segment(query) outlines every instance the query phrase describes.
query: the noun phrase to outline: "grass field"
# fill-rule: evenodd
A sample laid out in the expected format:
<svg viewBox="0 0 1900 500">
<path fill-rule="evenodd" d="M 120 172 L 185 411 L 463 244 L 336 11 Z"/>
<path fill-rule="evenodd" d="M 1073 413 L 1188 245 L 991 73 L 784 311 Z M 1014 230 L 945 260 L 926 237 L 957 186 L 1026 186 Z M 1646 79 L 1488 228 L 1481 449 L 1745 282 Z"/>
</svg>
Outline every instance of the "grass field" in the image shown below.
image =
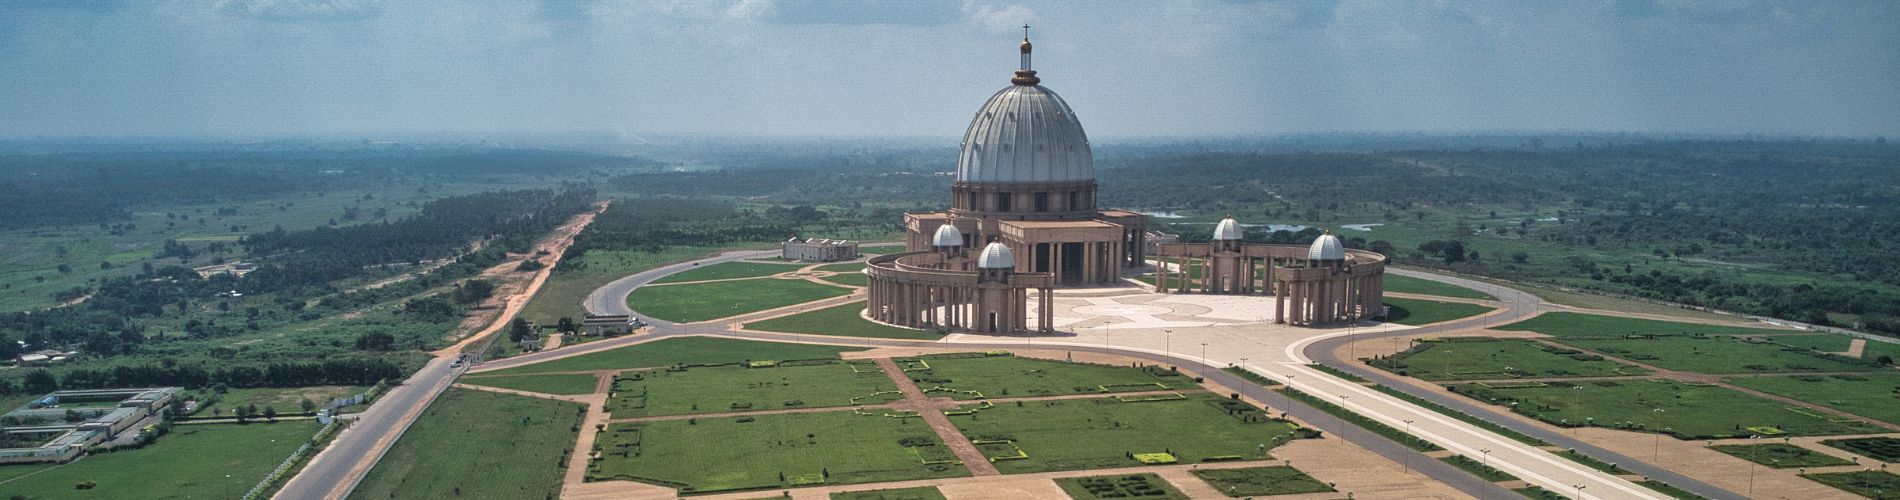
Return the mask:
<svg viewBox="0 0 1900 500">
<path fill-rule="evenodd" d="M 1451 302 L 1445 302 L 1388 297 L 1384 299 L 1384 304 L 1391 307 L 1386 321 L 1407 325 L 1421 325 L 1454 320 L 1478 315 L 1490 312 L 1493 308 L 1481 305 Z"/>
<path fill-rule="evenodd" d="M 559 494 L 567 447 L 572 447 L 585 406 L 581 404 L 453 388 L 439 397 L 400 438 L 355 489 L 352 498 L 376 499 L 393 498 L 551 498 Z"/>
<path fill-rule="evenodd" d="M 1556 348 L 1525 340 L 1499 339 L 1450 339 L 1441 341 L 1421 342 L 1411 349 L 1388 357 L 1368 360 L 1369 365 L 1400 374 L 1433 381 L 1496 379 L 1528 377 L 1585 377 L 1647 374 L 1648 370 L 1607 360 L 1601 357 L 1572 350 Z"/>
<path fill-rule="evenodd" d="M 1823 467 L 1827 466 L 1852 465 L 1851 461 L 1789 444 L 1773 443 L 1756 445 L 1724 445 L 1710 446 L 1710 449 L 1755 463 L 1777 468 Z"/>
<path fill-rule="evenodd" d="M 1191 378 L 1162 368 L 1140 368 L 1066 362 L 1005 356 L 980 357 L 929 357 L 900 359 L 899 363 L 920 387 L 926 391 L 939 386 L 955 392 L 931 395 L 947 395 L 956 399 L 1023 397 L 1181 389 L 1192 389 L 1200 387 Z M 979 395 L 961 391 L 975 391 Z"/>
<path fill-rule="evenodd" d="M 1890 498 L 1894 492 L 1900 491 L 1900 476 L 1878 470 L 1836 473 L 1808 474 L 1801 476 L 1866 498 Z"/>
<path fill-rule="evenodd" d="M 937 332 L 884 325 L 863 318 L 860 313 L 866 307 L 864 302 L 853 302 L 847 304 L 746 324 L 747 329 L 765 331 L 858 337 L 922 340 L 936 340 L 943 337 Z"/>
<path fill-rule="evenodd" d="M 1900 438 L 1884 437 L 1873 437 L 1869 438 L 1861 438 L 1826 440 L 1822 441 L 1822 444 L 1844 450 L 1884 462 L 1900 462 Z"/>
<path fill-rule="evenodd" d="M 1848 351 L 1853 338 L 1845 335 L 1835 334 L 1810 334 L 1808 335 L 1774 335 L 1767 338 L 1778 343 L 1798 347 L 1802 347 L 1823 352 L 1836 353 Z M 1889 359 L 1900 359 L 1900 344 L 1869 339 L 1865 342 L 1861 359 L 1873 361 L 1885 356 Z"/>
<path fill-rule="evenodd" d="M 841 273 L 858 273 L 866 267 L 866 262 L 845 262 L 841 263 L 823 265 L 816 268 L 817 270 Z"/>
<path fill-rule="evenodd" d="M 1068 477 L 1055 479 L 1056 484 L 1073 500 L 1098 500 L 1128 498 L 1132 497 L 1160 500 L 1185 500 L 1189 498 L 1158 475 L 1150 473 L 1109 476 Z"/>
<path fill-rule="evenodd" d="M 764 277 L 797 270 L 803 268 L 804 264 L 755 262 L 749 261 L 734 261 L 698 267 L 660 278 L 650 282 L 656 284 L 714 280 Z"/>
<path fill-rule="evenodd" d="M 1144 465 L 1133 454 L 1169 453 L 1181 463 L 1195 463 L 1213 459 L 1262 459 L 1266 451 L 1294 437 L 1297 427 L 1292 423 L 1267 419 L 1251 406 L 1203 393 L 1176 400 L 1125 402 L 1112 398 L 1058 400 L 1002 404 L 970 414 L 950 415 L 950 419 L 990 457 L 1016 456 L 1019 449 L 1024 458 L 995 460 L 995 466 L 1004 473 L 1018 473 L 1137 466 Z"/>
<path fill-rule="evenodd" d="M 947 500 L 936 487 L 928 486 L 921 487 L 839 492 L 829 494 L 829 500 Z"/>
<path fill-rule="evenodd" d="M 1453 455 L 1440 460 L 1490 482 L 1509 481 L 1517 480 L 1517 477 L 1490 466 L 1481 459 L 1475 459 L 1462 455 Z"/>
<path fill-rule="evenodd" d="M 1554 424 L 1569 426 L 1586 425 L 1665 433 L 1683 439 L 1733 438 L 1755 435 L 1774 436 L 1832 435 L 1880 432 L 1879 428 L 1858 421 L 1844 421 L 1831 416 L 1800 411 L 1782 404 L 1711 385 L 1698 385 L 1669 380 L 1655 379 L 1638 381 L 1601 381 L 1582 383 L 1551 382 L 1528 387 L 1490 388 L 1469 384 L 1452 386 L 1453 391 L 1484 401 L 1508 407 L 1516 412 Z"/>
<path fill-rule="evenodd" d="M 549 374 L 547 375 L 534 375 L 487 377 L 465 377 L 459 380 L 460 383 L 549 394 L 566 395 L 592 394 L 596 387 L 596 379 L 593 375 L 579 374 Z"/>
<path fill-rule="evenodd" d="M 868 276 L 857 273 L 847 273 L 828 276 L 820 279 L 825 281 L 842 285 L 846 285 L 860 287 L 868 287 Z"/>
<path fill-rule="evenodd" d="M 683 337 L 662 339 L 656 341 L 501 370 L 475 374 L 479 376 L 528 374 L 573 371 L 587 371 L 671 366 L 677 365 L 741 363 L 751 360 L 835 359 L 838 353 L 863 350 L 862 348 L 752 341 L 713 337 Z"/>
<path fill-rule="evenodd" d="M 1882 372 L 1862 374 L 1821 376 L 1817 375 L 1796 376 L 1733 377 L 1725 380 L 1735 385 L 1795 399 L 1887 422 L 1900 424 L 1900 399 L 1895 392 L 1900 385 L 1900 373 Z"/>
<path fill-rule="evenodd" d="M 217 414 L 231 415 L 237 407 L 255 404 L 258 408 L 273 407 L 281 414 L 301 413 L 301 401 L 308 399 L 319 406 L 330 400 L 364 392 L 369 388 L 360 386 L 314 386 L 295 388 L 230 388 L 224 394 L 218 395 L 219 402 L 201 405 L 194 417 L 208 417 Z M 208 389 L 186 391 L 185 395 L 201 401 L 207 401 L 215 393 Z"/>
<path fill-rule="evenodd" d="M 682 371 L 654 371 L 621 374 L 615 381 L 607 408 L 616 418 L 777 409 L 844 406 L 853 405 L 852 398 L 871 397 L 875 392 L 896 391 L 895 383 L 874 365 L 862 371 L 841 361 L 827 364 L 762 368 L 748 368 L 740 366 L 697 367 Z M 881 398 L 874 403 L 887 402 Z"/>
<path fill-rule="evenodd" d="M 643 287 L 633 290 L 628 299 L 630 307 L 644 315 L 675 322 L 698 322 L 771 309 L 849 294 L 851 289 L 818 284 L 803 280 L 760 279 L 689 284 L 657 287 Z"/>
<path fill-rule="evenodd" d="M 1795 330 L 1742 327 L 1666 321 L 1565 312 L 1549 312 L 1527 320 L 1492 328 L 1496 330 L 1517 331 L 1530 331 L 1560 337 L 1615 337 L 1646 334 L 1697 334 L 1722 335 L 1745 335 L 1789 333 Z"/>
<path fill-rule="evenodd" d="M 560 317 L 569 317 L 578 322 L 586 313 L 581 304 L 588 294 L 614 280 L 664 265 L 704 257 L 719 250 L 711 247 L 665 247 L 660 252 L 591 250 L 580 256 L 564 260 L 550 276 L 541 289 L 519 315 L 540 325 L 555 325 Z"/>
<path fill-rule="evenodd" d="M 1846 358 L 1831 358 L 1807 349 L 1786 347 L 1777 344 L 1722 336 L 1693 337 L 1670 335 L 1654 337 L 1603 339 L 1559 338 L 1562 343 L 1673 370 L 1712 374 L 1829 371 L 1865 371 L 1884 369 L 1879 365 Z"/>
<path fill-rule="evenodd" d="M 603 456 L 590 467 L 589 478 L 639 480 L 679 487 L 683 493 L 691 493 L 826 484 L 850 484 L 967 476 L 967 470 L 957 463 L 922 419 L 858 415 L 849 411 L 767 415 L 611 425 L 594 443 Z"/>
<path fill-rule="evenodd" d="M 1496 300 L 1495 296 L 1476 290 L 1446 283 L 1390 273 L 1385 273 L 1383 277 L 1384 291 L 1389 292 L 1407 293 L 1482 300 Z"/>
<path fill-rule="evenodd" d="M 152 445 L 140 449 L 95 455 L 48 471 L 0 485 L 0 491 L 26 498 L 128 498 L 151 499 L 240 498 L 315 434 L 319 427 L 315 421 L 285 421 L 272 423 L 181 425 Z M 74 484 L 91 480 L 97 487 L 77 492 Z M 0 478 L 16 467 L 41 468 L 45 466 L 0 466 Z"/>
<path fill-rule="evenodd" d="M 1222 469 L 1195 469 L 1192 473 L 1229 497 L 1245 497 L 1332 492 L 1333 488 L 1291 467 L 1283 466 Z"/>
</svg>

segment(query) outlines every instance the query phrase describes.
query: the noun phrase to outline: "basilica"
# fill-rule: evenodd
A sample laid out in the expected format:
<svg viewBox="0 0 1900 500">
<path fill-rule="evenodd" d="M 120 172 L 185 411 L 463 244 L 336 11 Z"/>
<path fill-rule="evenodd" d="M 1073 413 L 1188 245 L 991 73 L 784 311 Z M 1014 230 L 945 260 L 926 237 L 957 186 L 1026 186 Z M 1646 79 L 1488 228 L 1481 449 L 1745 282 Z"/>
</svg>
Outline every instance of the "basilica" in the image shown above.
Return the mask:
<svg viewBox="0 0 1900 500">
<path fill-rule="evenodd" d="M 909 327 L 988 333 L 1054 330 L 1055 287 L 1125 285 L 1123 270 L 1148 266 L 1146 216 L 1132 211 L 1097 208 L 1093 159 L 1088 139 L 1076 114 L 1062 98 L 1044 85 L 1031 64 L 1032 46 L 1026 35 L 1020 46 L 1021 64 L 1006 87 L 992 95 L 973 117 L 961 142 L 948 210 L 905 214 L 907 252 L 870 258 L 865 271 L 869 278 L 867 314 L 873 320 Z M 1276 318 L 1282 323 L 1315 324 L 1367 316 L 1379 304 L 1376 275 L 1382 272 L 1384 256 L 1357 250 L 1348 255 L 1330 238 L 1332 248 L 1322 260 L 1304 259 L 1306 248 L 1240 244 L 1239 226 L 1228 220 L 1220 226 L 1236 239 L 1226 243 L 1157 245 L 1170 259 L 1159 266 L 1157 279 L 1175 278 L 1154 291 L 1181 293 L 1277 294 Z M 1261 262 L 1268 272 L 1255 272 Z"/>
</svg>

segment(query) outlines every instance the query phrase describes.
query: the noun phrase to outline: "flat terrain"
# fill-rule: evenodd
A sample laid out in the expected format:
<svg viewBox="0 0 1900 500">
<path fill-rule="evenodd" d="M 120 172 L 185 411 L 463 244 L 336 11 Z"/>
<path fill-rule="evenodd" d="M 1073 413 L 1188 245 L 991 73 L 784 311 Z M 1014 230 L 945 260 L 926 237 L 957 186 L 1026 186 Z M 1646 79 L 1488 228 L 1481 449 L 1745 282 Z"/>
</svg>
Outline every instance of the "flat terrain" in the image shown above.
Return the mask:
<svg viewBox="0 0 1900 500">
<path fill-rule="evenodd" d="M 1390 273 L 1385 273 L 1383 277 L 1383 290 L 1389 292 L 1406 293 L 1483 300 L 1497 300 L 1492 295 L 1472 289 L 1446 283 Z"/>
<path fill-rule="evenodd" d="M 847 304 L 745 324 L 747 329 L 764 331 L 857 337 L 921 340 L 936 340 L 944 336 L 933 331 L 897 327 L 874 322 L 863 318 L 860 314 L 866 306 L 864 302 L 853 302 Z"/>
<path fill-rule="evenodd" d="M 1602 357 L 1545 345 L 1527 340 L 1501 339 L 1454 339 L 1421 343 L 1410 350 L 1386 357 L 1367 361 L 1372 366 L 1425 380 L 1442 381 L 1498 379 L 1529 377 L 1591 377 L 1647 374 L 1650 370 L 1606 360 Z"/>
<path fill-rule="evenodd" d="M 592 249 L 581 255 L 564 260 L 550 276 L 542 288 L 519 315 L 540 325 L 554 325 L 561 316 L 578 320 L 587 314 L 581 305 L 585 298 L 596 289 L 619 278 L 665 265 L 704 256 L 717 251 L 714 247 L 667 246 L 656 252 Z"/>
<path fill-rule="evenodd" d="M 1744 327 L 1678 322 L 1566 312 L 1549 312 L 1527 320 L 1492 328 L 1496 330 L 1517 331 L 1530 331 L 1560 337 L 1610 337 L 1647 334 L 1758 335 L 1763 334 L 1785 334 L 1796 330 Z"/>
<path fill-rule="evenodd" d="M 965 476 L 969 471 L 954 462 L 922 419 L 861 415 L 848 411 L 786 414 L 660 421 L 635 424 L 615 424 L 599 435 L 594 446 L 603 456 L 590 467 L 588 478 L 639 480 L 681 487 L 681 493 L 691 493 L 822 484 L 848 484 Z M 919 453 L 920 448 L 938 453 Z"/>
<path fill-rule="evenodd" d="M 597 381 L 594 376 L 586 374 L 546 374 L 542 375 L 526 375 L 475 377 L 465 377 L 457 382 L 465 384 L 558 395 L 576 395 L 594 393 Z"/>
<path fill-rule="evenodd" d="M 1848 351 L 1855 339 L 1846 335 L 1821 333 L 1820 334 L 1782 335 L 1774 335 L 1764 337 L 1775 342 L 1791 346 L 1802 347 L 1822 352 L 1839 353 Z M 1870 339 L 1866 339 L 1860 358 L 1874 362 L 1883 356 L 1889 359 L 1900 359 L 1900 344 Z"/>
<path fill-rule="evenodd" d="M 89 456 L 73 463 L 0 485 L 0 491 L 29 498 L 131 498 L 149 499 L 240 498 L 314 435 L 319 428 L 317 422 L 305 420 L 270 423 L 181 425 L 152 445 L 140 449 Z M 82 492 L 75 490 L 75 483 L 92 480 L 97 487 Z M 18 467 L 39 468 L 44 466 L 4 466 L 0 471 Z"/>
<path fill-rule="evenodd" d="M 829 364 L 756 368 L 740 366 L 696 367 L 681 371 L 650 371 L 622 374 L 615 380 L 608 408 L 615 418 L 743 411 L 846 406 L 854 404 L 853 398 L 867 398 L 878 392 L 896 392 L 896 386 L 876 365 L 860 370 L 842 362 L 833 362 Z"/>
<path fill-rule="evenodd" d="M 864 350 L 862 348 L 750 341 L 711 337 L 684 337 L 663 339 L 651 342 L 490 372 L 480 372 L 479 375 L 507 375 L 578 371 L 618 370 L 679 365 L 739 363 L 754 360 L 836 359 L 841 352 Z"/>
<path fill-rule="evenodd" d="M 777 274 L 799 270 L 805 265 L 793 263 L 774 263 L 743 261 L 722 263 L 699 267 L 653 280 L 653 284 L 675 283 L 699 281 L 765 277 Z"/>
<path fill-rule="evenodd" d="M 1869 438 L 1857 438 L 1830 440 L 1823 440 L 1822 444 L 1862 455 L 1884 462 L 1900 462 L 1900 438 L 1886 437 L 1873 437 Z"/>
<path fill-rule="evenodd" d="M 1620 339 L 1592 339 L 1568 338 L 1558 339 L 1562 343 L 1673 370 L 1712 374 L 1790 372 L 1828 372 L 1877 370 L 1885 368 L 1873 364 L 1850 359 L 1831 359 L 1808 349 L 1787 347 L 1772 343 L 1716 336 L 1696 337 L 1670 335 L 1666 336 Z"/>
<path fill-rule="evenodd" d="M 927 486 L 923 487 L 854 491 L 833 493 L 829 495 L 830 500 L 945 500 L 944 495 L 935 487 Z"/>
<path fill-rule="evenodd" d="M 1020 456 L 1024 458 L 996 460 L 995 467 L 1006 474 L 1015 473 L 1140 466 L 1135 454 L 1170 453 L 1181 463 L 1197 463 L 1211 458 L 1262 459 L 1265 451 L 1293 437 L 1296 424 L 1264 419 L 1259 412 L 1241 409 L 1241 405 L 1204 392 L 1175 400 L 1123 402 L 1113 397 L 1007 403 L 965 415 L 952 415 L 949 419 L 989 457 Z M 1228 402 L 1239 406 L 1224 407 Z"/>
<path fill-rule="evenodd" d="M 1747 437 L 1751 435 L 1789 436 L 1873 433 L 1882 430 L 1869 424 L 1842 420 L 1832 416 L 1800 411 L 1785 404 L 1754 397 L 1726 388 L 1667 380 L 1624 380 L 1574 383 L 1552 382 L 1528 387 L 1488 388 L 1473 384 L 1452 386 L 1456 392 L 1495 404 L 1506 406 L 1516 412 L 1554 424 L 1575 425 L 1593 422 L 1595 426 L 1664 433 L 1683 439 L 1701 439 Z"/>
<path fill-rule="evenodd" d="M 1710 449 L 1759 464 L 1777 468 L 1795 468 L 1852 465 L 1851 461 L 1790 444 L 1773 443 L 1754 445 L 1712 445 Z"/>
<path fill-rule="evenodd" d="M 565 451 L 574 441 L 584 405 L 579 404 L 479 391 L 451 388 L 440 396 L 364 478 L 351 497 L 369 499 L 398 498 L 549 498 L 559 494 Z"/>
<path fill-rule="evenodd" d="M 1317 480 L 1292 467 L 1284 466 L 1220 469 L 1194 469 L 1193 474 L 1211 485 L 1217 490 L 1231 497 L 1247 497 L 1329 492 L 1334 490 L 1325 483 Z"/>
<path fill-rule="evenodd" d="M 1494 310 L 1491 307 L 1465 303 L 1407 299 L 1386 296 L 1383 303 L 1391 308 L 1386 321 L 1407 325 L 1421 325 L 1454 320 L 1478 315 Z"/>
<path fill-rule="evenodd" d="M 1900 398 L 1896 398 L 1895 388 L 1900 386 L 1900 373 L 1880 372 L 1881 373 L 1790 376 L 1737 377 L 1727 379 L 1727 383 L 1791 398 L 1891 423 L 1900 424 Z"/>
<path fill-rule="evenodd" d="M 219 413 L 230 416 L 237 407 L 254 404 L 260 409 L 273 406 L 279 414 L 301 413 L 301 402 L 306 399 L 320 405 L 330 400 L 364 392 L 369 388 L 361 386 L 314 386 L 295 388 L 231 388 L 221 395 L 209 390 L 190 391 L 187 395 L 199 399 L 201 405 L 195 416 L 206 417 Z M 215 394 L 219 400 L 214 403 L 202 403 L 209 400 Z"/>
<path fill-rule="evenodd" d="M 1060 489 L 1074 500 L 1095 500 L 1129 498 L 1148 498 L 1158 500 L 1185 500 L 1189 498 L 1158 475 L 1150 473 L 1107 476 L 1066 477 L 1055 480 Z"/>
<path fill-rule="evenodd" d="M 1184 389 L 1194 389 L 1200 387 L 1191 378 L 1159 368 L 1141 368 L 1065 362 L 1004 356 L 955 356 L 908 358 L 898 360 L 908 375 L 927 391 L 937 387 L 949 390 L 936 394 L 961 399 L 1049 396 Z"/>
<path fill-rule="evenodd" d="M 851 289 L 818 284 L 803 280 L 773 279 L 757 279 L 686 284 L 656 287 L 642 287 L 633 291 L 628 298 L 629 306 L 641 314 L 664 320 L 679 322 L 698 322 L 771 309 L 849 294 Z"/>
<path fill-rule="evenodd" d="M 1900 491 L 1900 476 L 1880 470 L 1834 473 L 1808 474 L 1803 477 L 1858 495 L 1869 498 L 1888 498 L 1889 492 Z"/>
</svg>

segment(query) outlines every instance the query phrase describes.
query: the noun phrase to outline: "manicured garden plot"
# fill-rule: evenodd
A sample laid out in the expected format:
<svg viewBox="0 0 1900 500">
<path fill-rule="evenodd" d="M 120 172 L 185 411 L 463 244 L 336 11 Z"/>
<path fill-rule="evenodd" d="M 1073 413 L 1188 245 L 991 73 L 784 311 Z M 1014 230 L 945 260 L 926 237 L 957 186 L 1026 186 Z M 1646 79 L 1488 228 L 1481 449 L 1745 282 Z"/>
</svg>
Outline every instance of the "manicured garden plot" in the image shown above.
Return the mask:
<svg viewBox="0 0 1900 500">
<path fill-rule="evenodd" d="M 1257 409 L 1239 402 L 1204 393 L 1176 399 L 1124 403 L 1114 397 L 1005 403 L 970 413 L 948 417 L 974 442 L 1008 444 L 986 452 L 1003 473 L 1018 473 L 1137 466 L 1147 464 L 1263 459 L 1266 450 L 1294 438 L 1314 435 L 1291 423 L 1268 418 Z"/>
<path fill-rule="evenodd" d="M 757 279 L 636 288 L 628 297 L 630 308 L 646 316 L 676 322 L 698 322 L 761 311 L 850 294 L 851 289 L 792 279 Z"/>
<path fill-rule="evenodd" d="M 1384 273 L 1383 278 L 1383 291 L 1388 292 L 1406 293 L 1483 300 L 1496 300 L 1495 296 L 1473 289 L 1447 283 L 1389 273 Z"/>
<path fill-rule="evenodd" d="M 1189 498 L 1156 474 L 1148 473 L 1108 476 L 1070 477 L 1055 479 L 1056 484 L 1074 500 L 1118 499 L 1123 498 L 1146 498 L 1160 500 L 1185 500 Z"/>
<path fill-rule="evenodd" d="M 748 367 L 735 365 L 674 370 L 631 372 L 620 374 L 613 383 L 607 407 L 615 418 L 843 406 L 860 403 L 853 398 L 872 398 L 868 403 L 889 402 L 889 397 L 879 398 L 878 393 L 894 394 L 897 389 L 891 379 L 872 365 L 869 370 L 856 370 L 852 365 L 830 360 L 824 364 L 768 367 Z"/>
<path fill-rule="evenodd" d="M 1795 330 L 1744 327 L 1677 322 L 1565 312 L 1549 312 L 1527 320 L 1491 328 L 1496 330 L 1517 331 L 1530 331 L 1560 337 L 1619 337 L 1631 335 L 1672 334 L 1745 335 L 1789 333 Z"/>
<path fill-rule="evenodd" d="M 800 270 L 804 265 L 740 261 L 701 266 L 663 277 L 650 282 L 657 284 L 729 279 L 758 278 Z"/>
<path fill-rule="evenodd" d="M 1386 321 L 1406 325 L 1422 325 L 1454 320 L 1483 314 L 1494 310 L 1494 308 L 1475 304 L 1408 299 L 1392 297 L 1386 297 L 1383 302 L 1390 307 Z"/>
<path fill-rule="evenodd" d="M 715 337 L 683 337 L 671 338 L 501 370 L 477 373 L 481 376 L 661 367 L 681 365 L 708 365 L 742 363 L 753 360 L 774 360 L 837 359 L 838 353 L 865 350 L 862 348 L 754 341 Z"/>
<path fill-rule="evenodd" d="M 1798 335 L 1780 335 L 1766 336 L 1765 338 L 1781 344 L 1797 347 L 1802 347 L 1830 353 L 1843 353 L 1848 351 L 1854 338 L 1846 335 L 1821 333 Z M 1869 339 L 1864 344 L 1862 355 L 1858 358 L 1877 363 L 1884 357 L 1888 360 L 1900 359 L 1900 344 Z"/>
<path fill-rule="evenodd" d="M 1883 371 L 1874 373 L 1854 374 L 1734 377 L 1725 380 L 1735 385 L 1795 399 L 1891 423 L 1900 423 L 1900 397 L 1895 394 L 1900 388 L 1900 373 Z"/>
<path fill-rule="evenodd" d="M 1822 354 L 1808 349 L 1786 347 L 1774 343 L 1719 336 L 1658 336 L 1632 338 L 1598 339 L 1560 338 L 1561 343 L 1668 369 L 1710 374 L 1830 371 L 1863 371 L 1878 370 L 1884 367 L 1858 360 Z"/>
<path fill-rule="evenodd" d="M 975 354 L 956 354 L 900 359 L 900 364 L 919 387 L 935 396 L 944 395 L 957 399 L 1024 397 L 1185 389 L 1193 390 L 1199 387 L 1192 378 L 1160 367 L 1130 367 Z"/>
<path fill-rule="evenodd" d="M 830 493 L 829 500 L 947 500 L 936 487 L 925 486 L 910 488 L 873 490 Z"/>
<path fill-rule="evenodd" d="M 1514 412 L 1561 426 L 1589 425 L 1638 431 L 1663 432 L 1682 439 L 1701 439 L 1746 437 L 1754 435 L 1774 436 L 1829 435 L 1881 432 L 1879 428 L 1866 423 L 1819 414 L 1716 386 L 1657 379 L 1636 381 L 1554 382 L 1512 387 L 1496 387 L 1473 384 L 1453 385 L 1450 389 L 1465 396 L 1510 408 Z"/>
<path fill-rule="evenodd" d="M 570 395 L 591 394 L 596 390 L 597 381 L 594 376 L 585 374 L 548 374 L 541 375 L 504 376 L 494 377 L 465 377 L 458 381 L 465 384 L 558 395 Z"/>
<path fill-rule="evenodd" d="M 568 450 L 573 446 L 586 405 L 568 402 L 463 389 L 451 388 L 432 403 L 368 474 L 351 496 L 357 498 L 545 498 L 558 495 Z"/>
<path fill-rule="evenodd" d="M 315 435 L 320 426 L 315 421 L 301 420 L 271 423 L 180 425 L 154 443 L 140 449 L 92 455 L 78 461 L 0 485 L 0 491 L 26 498 L 131 498 L 146 499 L 239 498 L 271 472 L 276 466 Z M 0 466 L 0 471 L 45 468 L 31 465 Z M 92 489 L 81 491 L 75 489 L 76 484 L 88 481 L 96 484 Z"/>
<path fill-rule="evenodd" d="M 588 480 L 633 480 L 678 487 L 683 494 L 827 484 L 852 484 L 966 476 L 969 472 L 948 455 L 934 433 L 921 418 L 898 418 L 841 411 L 677 420 L 612 425 L 597 437 L 594 448 L 601 456 L 589 466 Z"/>
<path fill-rule="evenodd" d="M 1477 338 L 1473 339 L 1454 338 L 1435 341 L 1419 342 L 1410 349 L 1390 356 L 1367 360 L 1369 365 L 1406 376 L 1435 381 L 1495 379 L 1530 377 L 1587 377 L 1648 374 L 1649 370 L 1608 360 L 1603 357 L 1574 350 L 1554 347 L 1526 340 Z"/>
<path fill-rule="evenodd" d="M 1884 462 L 1895 462 L 1900 461 L 1900 438 L 1884 437 L 1871 437 L 1869 438 L 1861 438 L 1826 440 L 1821 443 L 1830 446 Z"/>
<path fill-rule="evenodd" d="M 1518 480 L 1517 477 L 1488 465 L 1479 459 L 1475 459 L 1462 455 L 1453 455 L 1440 460 L 1488 481 L 1493 482 Z"/>
<path fill-rule="evenodd" d="M 874 322 L 863 318 L 860 313 L 866 308 L 865 302 L 853 302 L 847 304 L 786 316 L 745 324 L 746 329 L 764 331 L 857 337 L 923 340 L 936 340 L 942 338 L 942 334 L 933 331 L 898 327 Z"/>
<path fill-rule="evenodd" d="M 1291 467 L 1283 466 L 1218 469 L 1194 469 L 1192 473 L 1229 497 L 1246 497 L 1331 492 L 1333 488 Z"/>
<path fill-rule="evenodd" d="M 1866 498 L 1887 498 L 1895 492 L 1900 492 L 1900 476 L 1880 470 L 1835 473 L 1808 474 L 1801 476 Z"/>
<path fill-rule="evenodd" d="M 1755 463 L 1776 468 L 1818 467 L 1844 465 L 1852 465 L 1850 461 L 1790 444 L 1773 443 L 1754 445 L 1722 445 L 1710 446 L 1710 449 Z"/>
</svg>

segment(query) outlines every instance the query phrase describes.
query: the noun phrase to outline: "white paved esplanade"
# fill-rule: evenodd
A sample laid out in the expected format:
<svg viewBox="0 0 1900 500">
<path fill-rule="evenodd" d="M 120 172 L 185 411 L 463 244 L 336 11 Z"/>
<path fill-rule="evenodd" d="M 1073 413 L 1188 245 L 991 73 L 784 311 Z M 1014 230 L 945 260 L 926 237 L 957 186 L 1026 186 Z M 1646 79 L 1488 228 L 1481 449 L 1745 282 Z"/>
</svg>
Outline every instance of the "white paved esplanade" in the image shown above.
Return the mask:
<svg viewBox="0 0 1900 500">
<path fill-rule="evenodd" d="M 1312 362 L 1301 351 L 1315 341 L 1349 335 L 1413 329 L 1409 326 L 1368 321 L 1318 328 L 1273 324 L 1271 297 L 1197 294 L 1157 294 L 1133 287 L 1056 290 L 1055 308 L 1056 334 L 951 334 L 944 341 L 951 343 L 991 344 L 1015 340 L 1038 347 L 1067 346 L 1079 351 L 1109 350 L 1149 352 L 1204 362 L 1214 366 L 1243 366 L 1252 371 L 1431 442 L 1455 453 L 1472 457 L 1487 456 L 1487 464 L 1566 497 L 1592 499 L 1669 498 L 1631 482 L 1307 366 Z M 1339 428 L 1323 420 L 1312 423 L 1331 433 Z"/>
</svg>

